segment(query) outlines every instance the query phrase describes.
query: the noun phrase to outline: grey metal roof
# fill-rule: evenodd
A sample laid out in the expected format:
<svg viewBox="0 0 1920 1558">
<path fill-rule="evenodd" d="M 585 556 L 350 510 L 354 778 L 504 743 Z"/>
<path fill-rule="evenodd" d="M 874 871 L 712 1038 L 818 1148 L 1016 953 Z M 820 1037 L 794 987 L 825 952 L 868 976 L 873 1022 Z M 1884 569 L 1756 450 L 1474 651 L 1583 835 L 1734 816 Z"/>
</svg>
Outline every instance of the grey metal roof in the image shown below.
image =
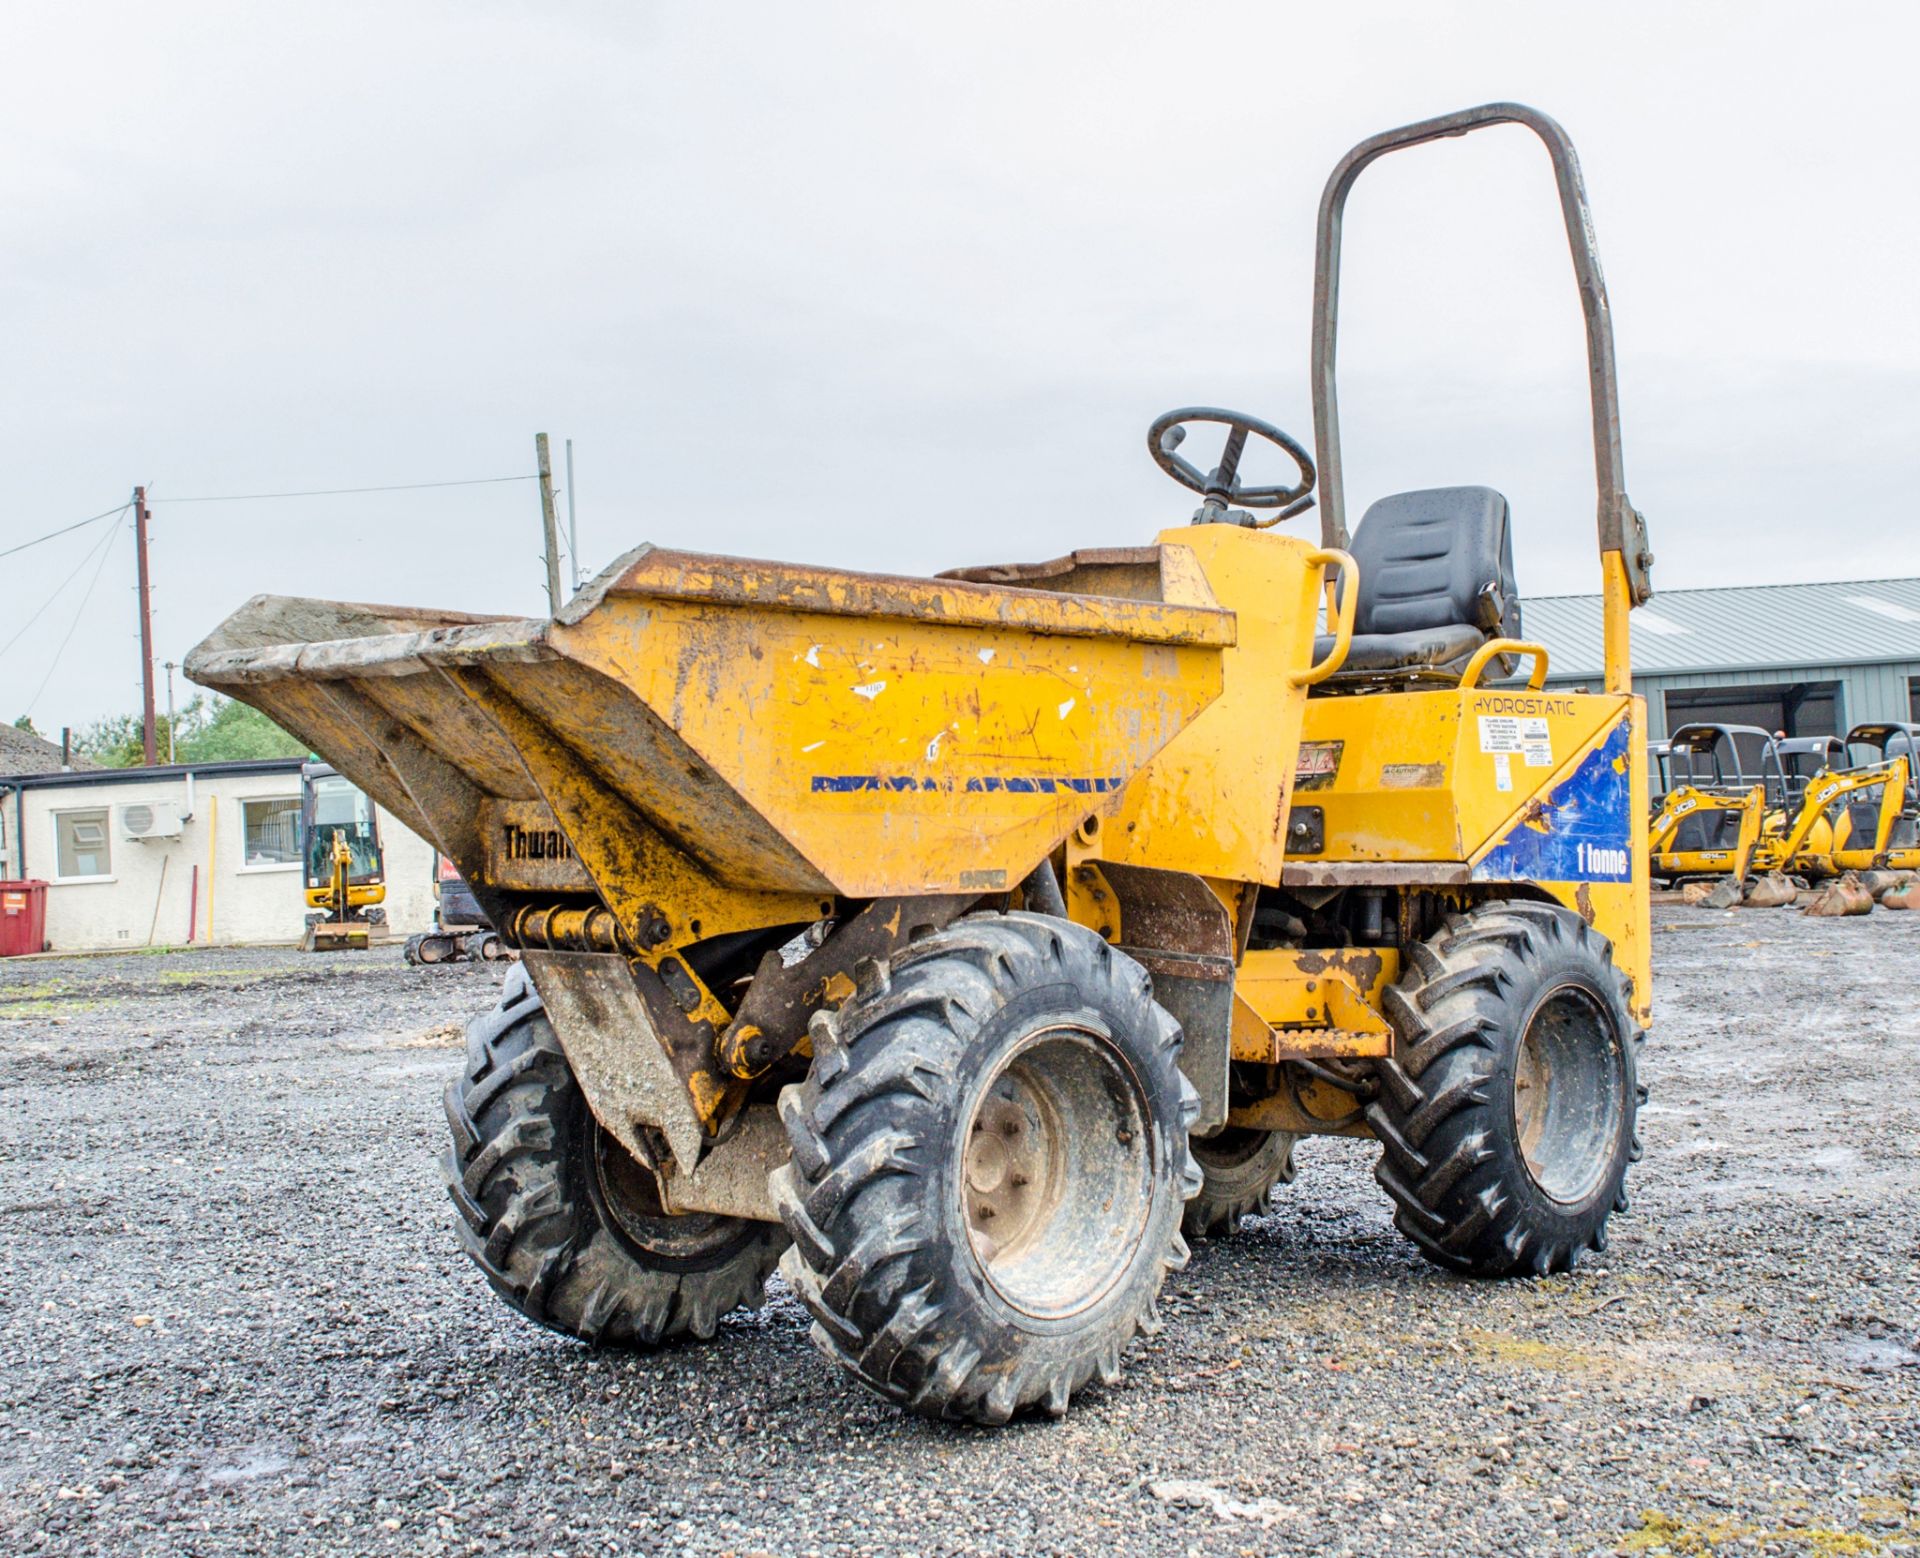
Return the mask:
<svg viewBox="0 0 1920 1558">
<path fill-rule="evenodd" d="M 1920 661 L 1920 577 L 1847 582 L 1809 583 L 1663 591 L 1631 614 L 1632 660 L 1636 676 L 1767 668 L 1780 669 Z M 1549 652 L 1550 680 L 1598 676 L 1604 669 L 1601 596 L 1523 597 L 1523 636 L 1543 643 Z"/>
</svg>

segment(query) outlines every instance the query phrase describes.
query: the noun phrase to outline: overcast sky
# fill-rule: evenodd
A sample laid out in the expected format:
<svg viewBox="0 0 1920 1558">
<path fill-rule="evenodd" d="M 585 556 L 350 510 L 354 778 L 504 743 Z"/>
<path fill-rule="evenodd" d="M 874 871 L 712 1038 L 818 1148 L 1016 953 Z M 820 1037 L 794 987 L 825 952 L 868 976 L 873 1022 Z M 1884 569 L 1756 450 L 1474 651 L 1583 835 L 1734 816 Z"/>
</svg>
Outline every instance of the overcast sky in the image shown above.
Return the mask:
<svg viewBox="0 0 1920 1558">
<path fill-rule="evenodd" d="M 1920 574 L 1920 255 L 1909 8 L 1742 4 L 983 5 L 8 5 L 0 97 L 0 550 L 155 488 L 156 657 L 175 659 L 256 591 L 531 613 L 543 609 L 537 499 L 531 483 L 285 501 L 181 503 L 194 496 L 469 479 L 530 472 L 535 431 L 575 440 L 581 554 L 589 572 L 638 541 L 910 572 L 1144 540 L 1194 507 L 1146 458 L 1143 428 L 1167 406 L 1225 402 L 1312 437 L 1307 362 L 1314 206 L 1333 161 L 1374 130 L 1498 97 L 1534 103 L 1565 123 L 1582 153 L 1615 311 L 1629 487 L 1654 536 L 1657 587 Z M 1484 481 L 1512 499 L 1522 595 L 1597 589 L 1582 331 L 1545 156 L 1521 129 L 1403 154 L 1368 172 L 1349 207 L 1341 360 L 1350 512 L 1402 487 Z M 0 561 L 0 643 L 47 609 L 0 659 L 0 717 L 75 725 L 139 703 L 131 536 L 104 523 Z"/>
</svg>

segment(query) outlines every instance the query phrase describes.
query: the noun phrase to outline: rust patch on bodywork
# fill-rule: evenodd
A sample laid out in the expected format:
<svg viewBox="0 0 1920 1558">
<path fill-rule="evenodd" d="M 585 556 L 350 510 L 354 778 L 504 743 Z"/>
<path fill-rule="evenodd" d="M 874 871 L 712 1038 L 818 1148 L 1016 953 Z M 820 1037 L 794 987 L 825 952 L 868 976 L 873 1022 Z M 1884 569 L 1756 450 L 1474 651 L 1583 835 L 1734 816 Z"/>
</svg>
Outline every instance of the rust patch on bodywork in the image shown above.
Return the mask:
<svg viewBox="0 0 1920 1558">
<path fill-rule="evenodd" d="M 1334 973 L 1343 974 L 1361 991 L 1370 991 L 1380 979 L 1384 965 L 1381 953 L 1375 949 L 1352 948 L 1348 949 L 1306 949 L 1294 954 L 1294 961 L 1300 972 L 1314 975 Z"/>
</svg>

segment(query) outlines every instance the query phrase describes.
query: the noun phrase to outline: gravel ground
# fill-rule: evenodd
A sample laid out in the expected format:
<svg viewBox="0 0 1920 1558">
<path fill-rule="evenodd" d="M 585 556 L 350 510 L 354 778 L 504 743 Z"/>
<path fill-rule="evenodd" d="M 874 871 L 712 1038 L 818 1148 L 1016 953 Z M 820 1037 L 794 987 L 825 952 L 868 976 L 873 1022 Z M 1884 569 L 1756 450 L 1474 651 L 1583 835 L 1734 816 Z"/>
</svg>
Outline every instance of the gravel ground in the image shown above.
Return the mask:
<svg viewBox="0 0 1920 1558">
<path fill-rule="evenodd" d="M 1656 912 L 1659 1025 L 1645 1059 L 1647 1155 L 1605 1261 L 1570 1276 L 1492 1285 L 1438 1274 L 1394 1234 L 1363 1142 L 1307 1143 L 1298 1182 L 1233 1241 L 1203 1247 L 1170 1289 L 1165 1333 L 1134 1351 L 1122 1385 L 1079 1398 L 1067 1420 L 989 1431 L 908 1421 L 841 1378 L 808 1345 L 801 1313 L 776 1279 L 769 1309 L 728 1321 L 718 1342 L 649 1356 L 597 1354 L 539 1331 L 502 1308 L 456 1250 L 438 1173 L 441 1081 L 457 1063 L 459 1021 L 490 1001 L 498 974 L 480 966 L 406 970 L 393 949 L 317 958 L 270 950 L 0 964 L 0 1545 L 27 1553 L 1125 1553 L 1920 1552 L 1920 1028 L 1915 999 L 1920 914 L 1837 921 L 1665 908 Z"/>
</svg>

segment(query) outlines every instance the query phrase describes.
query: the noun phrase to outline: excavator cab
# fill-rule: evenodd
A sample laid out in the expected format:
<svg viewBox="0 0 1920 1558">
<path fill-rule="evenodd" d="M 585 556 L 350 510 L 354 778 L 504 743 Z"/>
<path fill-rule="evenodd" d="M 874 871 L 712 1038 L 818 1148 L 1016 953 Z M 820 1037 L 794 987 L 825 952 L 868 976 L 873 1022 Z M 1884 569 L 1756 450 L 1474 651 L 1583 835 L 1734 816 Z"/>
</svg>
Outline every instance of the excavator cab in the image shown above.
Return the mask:
<svg viewBox="0 0 1920 1558">
<path fill-rule="evenodd" d="M 1773 737 L 1759 727 L 1702 722 L 1684 725 L 1668 737 L 1666 759 L 1671 778 L 1649 825 L 1649 852 L 1653 874 L 1673 879 L 1723 875 L 1744 883 L 1764 821 L 1770 791 L 1784 790 L 1786 779 L 1775 758 Z"/>
</svg>

